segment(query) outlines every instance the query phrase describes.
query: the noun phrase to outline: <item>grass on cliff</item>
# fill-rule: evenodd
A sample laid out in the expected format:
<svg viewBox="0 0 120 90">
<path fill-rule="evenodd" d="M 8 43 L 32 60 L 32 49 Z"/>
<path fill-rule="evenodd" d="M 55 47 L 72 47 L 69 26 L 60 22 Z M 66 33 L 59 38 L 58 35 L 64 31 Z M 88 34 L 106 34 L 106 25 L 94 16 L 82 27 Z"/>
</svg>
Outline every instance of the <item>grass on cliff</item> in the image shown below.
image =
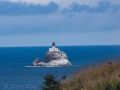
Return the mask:
<svg viewBox="0 0 120 90">
<path fill-rule="evenodd" d="M 73 76 L 72 79 L 68 80 L 65 83 L 64 81 L 63 88 L 62 90 L 120 90 L 120 58 L 112 58 L 114 59 L 110 59 L 109 61 L 103 63 L 102 61 L 102 63 L 100 62 L 96 64 L 94 64 L 90 66 L 84 66 L 80 71 L 79 69 L 78 73 Z"/>
</svg>

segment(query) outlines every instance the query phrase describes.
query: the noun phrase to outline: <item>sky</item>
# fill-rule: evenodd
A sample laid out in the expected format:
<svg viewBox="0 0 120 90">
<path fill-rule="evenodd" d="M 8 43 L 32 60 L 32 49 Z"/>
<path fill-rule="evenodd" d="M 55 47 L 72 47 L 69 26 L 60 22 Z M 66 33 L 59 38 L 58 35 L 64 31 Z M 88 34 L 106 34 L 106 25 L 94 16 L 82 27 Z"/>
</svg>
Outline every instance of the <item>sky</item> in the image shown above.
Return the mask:
<svg viewBox="0 0 120 90">
<path fill-rule="evenodd" d="M 120 0 L 0 0 L 0 47 L 4 47 L 25 46 L 50 46 L 52 42 L 56 42 L 56 45 L 60 46 L 89 45 L 120 45 Z"/>
</svg>

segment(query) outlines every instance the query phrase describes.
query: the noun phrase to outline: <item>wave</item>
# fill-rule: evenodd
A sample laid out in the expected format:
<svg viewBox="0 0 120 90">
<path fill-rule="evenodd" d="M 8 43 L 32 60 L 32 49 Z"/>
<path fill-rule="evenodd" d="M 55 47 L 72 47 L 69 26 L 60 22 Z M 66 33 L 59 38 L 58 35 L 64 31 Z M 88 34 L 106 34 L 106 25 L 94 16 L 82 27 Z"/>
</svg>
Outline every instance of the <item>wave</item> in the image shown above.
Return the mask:
<svg viewBox="0 0 120 90">
<path fill-rule="evenodd" d="M 70 66 L 24 66 L 28 68 L 31 67 L 73 67 L 82 66 L 80 65 L 74 65 Z"/>
<path fill-rule="evenodd" d="M 63 67 L 61 66 L 24 66 L 27 67 Z"/>
</svg>

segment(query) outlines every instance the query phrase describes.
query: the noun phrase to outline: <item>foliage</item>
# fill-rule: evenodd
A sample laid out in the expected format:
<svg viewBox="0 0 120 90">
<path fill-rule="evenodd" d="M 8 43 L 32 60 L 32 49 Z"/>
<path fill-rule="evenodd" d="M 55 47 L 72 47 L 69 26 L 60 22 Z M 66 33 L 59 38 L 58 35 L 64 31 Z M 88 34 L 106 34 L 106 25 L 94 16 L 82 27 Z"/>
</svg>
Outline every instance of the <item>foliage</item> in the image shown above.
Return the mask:
<svg viewBox="0 0 120 90">
<path fill-rule="evenodd" d="M 117 76 L 120 77 L 120 74 Z"/>
<path fill-rule="evenodd" d="M 114 58 L 111 60 L 110 58 L 109 62 L 105 62 L 101 63 L 102 62 L 89 66 L 85 66 L 78 71 L 79 72 L 75 74 L 71 79 L 66 81 L 64 86 L 62 90 L 120 90 L 120 57 L 116 59 L 118 60 L 117 62 L 115 58 Z"/>
<path fill-rule="evenodd" d="M 108 85 L 105 86 L 105 90 L 120 90 L 120 82 L 116 81 L 112 81 L 106 84 Z"/>
<path fill-rule="evenodd" d="M 53 74 L 49 74 L 45 76 L 44 75 L 44 80 L 45 80 L 43 84 L 45 85 L 43 87 L 42 85 L 42 90 L 120 90 L 120 58 L 119 56 L 118 61 L 114 61 L 117 59 L 110 60 L 110 62 L 105 62 L 101 63 L 100 61 L 100 63 L 89 66 L 85 66 L 78 71 L 79 72 L 74 75 L 76 76 L 74 76 L 70 79 L 65 82 L 61 82 L 66 78 L 66 75 L 62 76 L 61 79 L 57 79 L 57 76 L 56 78 L 55 73 Z"/>
<path fill-rule="evenodd" d="M 44 76 L 44 80 L 45 80 L 43 84 L 45 85 L 41 87 L 42 89 L 43 90 L 62 90 L 62 80 L 66 79 L 66 75 L 62 76 L 61 79 L 57 79 L 57 77 L 55 76 L 55 72 L 54 74 L 46 74 L 48 75 Z"/>
</svg>

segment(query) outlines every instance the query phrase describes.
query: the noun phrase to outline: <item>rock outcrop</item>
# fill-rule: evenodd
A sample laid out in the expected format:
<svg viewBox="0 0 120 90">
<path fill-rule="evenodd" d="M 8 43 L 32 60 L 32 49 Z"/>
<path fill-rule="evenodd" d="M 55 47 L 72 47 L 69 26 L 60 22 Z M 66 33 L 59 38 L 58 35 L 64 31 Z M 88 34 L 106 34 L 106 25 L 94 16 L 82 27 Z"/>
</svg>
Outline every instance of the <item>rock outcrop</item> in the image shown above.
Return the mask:
<svg viewBox="0 0 120 90">
<path fill-rule="evenodd" d="M 34 59 L 36 60 L 30 65 L 35 66 L 69 66 L 73 65 L 69 62 L 68 57 L 65 52 L 58 50 L 59 49 L 55 47 L 55 43 L 53 43 L 52 46 L 52 48 L 49 48 L 49 50 L 46 54 L 44 62 L 40 59 L 38 58 Z"/>
</svg>

